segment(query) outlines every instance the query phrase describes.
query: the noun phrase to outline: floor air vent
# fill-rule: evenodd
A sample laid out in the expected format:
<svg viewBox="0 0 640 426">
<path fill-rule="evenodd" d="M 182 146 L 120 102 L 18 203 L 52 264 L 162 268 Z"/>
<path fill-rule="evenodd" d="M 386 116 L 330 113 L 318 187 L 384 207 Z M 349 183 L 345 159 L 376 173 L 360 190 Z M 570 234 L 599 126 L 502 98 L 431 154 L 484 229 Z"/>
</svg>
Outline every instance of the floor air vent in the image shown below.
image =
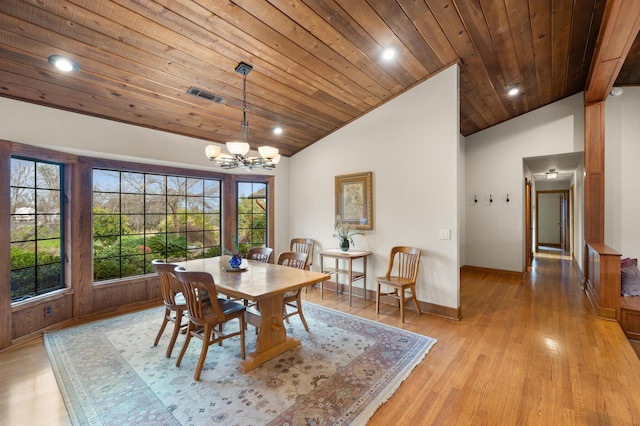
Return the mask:
<svg viewBox="0 0 640 426">
<path fill-rule="evenodd" d="M 209 100 L 216 103 L 222 103 L 225 99 L 222 97 L 206 91 L 192 86 L 187 90 L 187 94 L 199 97 L 205 99 Z"/>
</svg>

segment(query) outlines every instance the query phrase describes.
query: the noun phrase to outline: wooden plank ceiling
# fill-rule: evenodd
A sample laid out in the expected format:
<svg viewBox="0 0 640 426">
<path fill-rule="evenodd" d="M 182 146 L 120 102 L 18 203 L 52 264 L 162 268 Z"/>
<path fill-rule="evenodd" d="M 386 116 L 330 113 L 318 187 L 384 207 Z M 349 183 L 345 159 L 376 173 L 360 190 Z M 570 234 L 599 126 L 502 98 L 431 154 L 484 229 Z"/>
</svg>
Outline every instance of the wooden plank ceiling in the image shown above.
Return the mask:
<svg viewBox="0 0 640 426">
<path fill-rule="evenodd" d="M 240 61 L 254 66 L 247 78 L 247 111 L 252 149 L 263 144 L 277 146 L 286 157 L 293 154 L 454 63 L 461 65 L 460 130 L 465 136 L 584 90 L 604 10 L 605 0 L 234 0 L 1 0 L 0 5 L 0 96 L 21 100 L 222 143 L 239 138 L 242 113 L 242 76 L 233 70 Z M 66 75 L 55 70 L 46 60 L 52 54 L 68 55 L 80 64 L 80 71 Z M 225 98 L 218 104 L 185 94 L 191 85 Z M 629 66 L 619 74 L 622 85 L 640 82 L 640 66 Z M 380 58 L 383 47 L 395 47 L 398 56 L 390 63 Z M 510 98 L 506 92 L 510 87 L 520 87 L 522 95 Z M 283 135 L 272 135 L 273 126 L 283 126 Z M 639 56 L 640 48 L 636 42 L 629 56 Z"/>
</svg>

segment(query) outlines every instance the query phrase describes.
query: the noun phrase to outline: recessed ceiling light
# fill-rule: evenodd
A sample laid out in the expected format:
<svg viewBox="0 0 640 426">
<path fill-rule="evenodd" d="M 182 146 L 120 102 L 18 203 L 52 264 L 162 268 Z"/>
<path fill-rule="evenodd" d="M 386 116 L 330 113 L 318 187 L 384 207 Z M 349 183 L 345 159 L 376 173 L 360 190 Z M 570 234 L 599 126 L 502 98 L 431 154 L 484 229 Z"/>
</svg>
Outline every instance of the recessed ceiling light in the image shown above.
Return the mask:
<svg viewBox="0 0 640 426">
<path fill-rule="evenodd" d="M 388 61 L 392 60 L 395 56 L 396 55 L 396 51 L 394 48 L 390 47 L 383 49 L 381 56 L 383 60 Z"/>
<path fill-rule="evenodd" d="M 273 128 L 273 133 L 277 135 L 279 135 L 283 133 L 283 128 L 279 126 L 277 126 Z"/>
<path fill-rule="evenodd" d="M 59 70 L 64 72 L 77 71 L 80 67 L 78 63 L 69 58 L 59 55 L 52 55 L 48 57 L 48 62 L 53 65 Z"/>
<path fill-rule="evenodd" d="M 508 95 L 511 96 L 515 96 L 519 94 L 520 92 L 519 88 L 515 87 L 512 87 L 512 88 L 508 90 Z"/>
</svg>

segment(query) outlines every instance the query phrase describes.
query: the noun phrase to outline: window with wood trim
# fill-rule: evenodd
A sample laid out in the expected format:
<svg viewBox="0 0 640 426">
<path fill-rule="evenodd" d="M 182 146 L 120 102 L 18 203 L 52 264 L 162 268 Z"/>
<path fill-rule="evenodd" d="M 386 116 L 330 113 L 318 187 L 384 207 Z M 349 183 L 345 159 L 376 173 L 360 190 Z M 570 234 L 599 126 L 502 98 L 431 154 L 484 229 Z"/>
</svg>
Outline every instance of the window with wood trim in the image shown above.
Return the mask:
<svg viewBox="0 0 640 426">
<path fill-rule="evenodd" d="M 237 222 L 238 240 L 240 252 L 245 253 L 252 247 L 268 246 L 269 216 L 270 207 L 269 209 L 268 186 L 268 182 L 244 181 L 237 181 Z"/>
<path fill-rule="evenodd" d="M 218 256 L 221 252 L 221 192 L 222 184 L 221 180 L 138 172 L 101 169 L 93 169 L 93 212 L 94 282 L 145 274 L 153 272 L 151 261 L 157 259 L 172 261 Z"/>
<path fill-rule="evenodd" d="M 11 303 L 24 300 L 59 289 L 64 288 L 64 246 L 63 242 L 64 230 L 64 215 L 63 166 L 59 164 L 16 157 L 11 157 L 10 183 L 11 269 Z"/>
</svg>

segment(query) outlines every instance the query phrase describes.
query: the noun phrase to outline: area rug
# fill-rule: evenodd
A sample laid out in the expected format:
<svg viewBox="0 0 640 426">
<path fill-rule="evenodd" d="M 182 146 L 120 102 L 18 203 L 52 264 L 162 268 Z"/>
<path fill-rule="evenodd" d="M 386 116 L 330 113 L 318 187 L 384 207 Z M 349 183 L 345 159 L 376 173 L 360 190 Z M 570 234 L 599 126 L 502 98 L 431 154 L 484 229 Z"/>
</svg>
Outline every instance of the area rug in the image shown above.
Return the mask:
<svg viewBox="0 0 640 426">
<path fill-rule="evenodd" d="M 292 317 L 286 333 L 301 340 L 301 346 L 288 351 L 246 374 L 240 373 L 237 368 L 240 361 L 239 337 L 224 341 L 222 347 L 215 345 L 210 347 L 200 381 L 193 381 L 193 375 L 202 343 L 198 339 L 192 341 L 179 369 L 174 365 L 185 339 L 180 335 L 170 358 L 164 357 L 171 330 L 166 330 L 158 346 L 153 348 L 153 341 L 161 323 L 164 308 L 156 308 L 44 334 L 45 346 L 73 425 L 333 425 L 364 424 L 393 393 L 435 343 L 434 339 L 305 302 L 303 308 L 311 332 L 306 332 L 298 317 Z M 247 354 L 255 349 L 255 332 L 250 325 L 246 335 Z"/>
</svg>

